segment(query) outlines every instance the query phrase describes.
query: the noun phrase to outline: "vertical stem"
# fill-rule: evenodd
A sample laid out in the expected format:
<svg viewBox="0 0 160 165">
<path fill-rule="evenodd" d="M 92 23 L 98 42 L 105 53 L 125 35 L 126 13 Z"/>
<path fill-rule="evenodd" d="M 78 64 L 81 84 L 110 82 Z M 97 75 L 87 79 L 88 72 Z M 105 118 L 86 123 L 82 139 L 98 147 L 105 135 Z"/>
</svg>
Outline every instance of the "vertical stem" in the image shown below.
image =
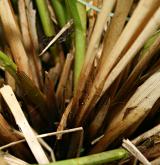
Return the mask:
<svg viewBox="0 0 160 165">
<path fill-rule="evenodd" d="M 86 46 L 86 11 L 85 6 L 84 6 L 78 2 L 77 2 L 74 0 L 68 0 L 66 1 L 71 13 L 71 15 L 74 21 L 75 27 L 75 54 L 74 71 L 74 89 L 76 89 L 77 84 L 82 67 L 84 61 Z"/>
<path fill-rule="evenodd" d="M 38 9 L 39 14 L 43 28 L 44 32 L 47 37 L 51 37 L 55 35 L 55 30 L 51 19 L 50 16 L 48 9 L 47 2 L 46 0 L 36 0 L 36 4 Z M 58 51 L 57 53 L 57 47 L 58 46 L 54 45 L 50 48 L 51 53 L 54 57 L 56 60 L 57 55 Z"/>
<path fill-rule="evenodd" d="M 58 21 L 61 28 L 66 24 L 66 13 L 65 13 L 63 5 L 60 3 L 63 3 L 59 1 L 61 0 L 51 0 L 53 8 L 54 8 L 54 11 L 56 15 Z"/>
<path fill-rule="evenodd" d="M 75 63 L 74 70 L 75 68 L 74 82 L 74 86 L 76 90 L 76 86 L 78 82 L 79 77 L 83 64 L 85 55 L 86 45 L 86 10 L 85 6 L 78 2 L 77 4 L 78 12 L 80 17 L 82 29 L 80 31 L 79 28 L 76 28 L 76 50 Z"/>
<path fill-rule="evenodd" d="M 47 37 L 53 37 L 51 36 L 55 35 L 55 30 L 51 19 L 49 13 L 47 5 L 47 2 L 44 0 L 36 0 L 36 3 L 40 17 L 42 24 L 44 32 Z"/>
</svg>

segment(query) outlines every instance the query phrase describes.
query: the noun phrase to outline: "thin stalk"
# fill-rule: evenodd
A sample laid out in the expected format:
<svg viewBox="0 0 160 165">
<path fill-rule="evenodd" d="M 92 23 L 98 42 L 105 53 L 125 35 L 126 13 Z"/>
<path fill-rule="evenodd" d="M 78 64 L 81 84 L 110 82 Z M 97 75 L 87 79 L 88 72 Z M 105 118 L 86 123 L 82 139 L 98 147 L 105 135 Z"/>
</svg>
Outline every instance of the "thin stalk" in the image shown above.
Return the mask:
<svg viewBox="0 0 160 165">
<path fill-rule="evenodd" d="M 59 0 L 51 0 L 52 5 L 54 9 L 54 11 L 56 15 L 58 22 L 61 28 L 65 25 L 67 20 L 66 17 L 65 11 L 61 1 Z"/>
<path fill-rule="evenodd" d="M 107 163 L 119 160 L 125 158 L 127 158 L 129 154 L 128 153 L 125 149 L 117 149 L 109 151 L 108 151 L 97 154 L 92 155 L 78 158 L 71 159 L 60 161 L 58 161 L 54 163 L 45 164 L 48 165 L 78 165 L 76 164 L 81 165 L 97 165 L 105 163 Z"/>
<path fill-rule="evenodd" d="M 41 21 L 44 32 L 47 37 L 51 37 L 55 35 L 55 29 L 53 25 L 52 21 L 50 17 L 49 11 L 47 5 L 47 1 L 43 0 L 36 0 L 36 4 L 38 9 L 38 11 Z M 56 58 L 57 54 L 57 46 L 55 45 L 51 47 L 50 50 L 52 55 Z"/>
<path fill-rule="evenodd" d="M 68 12 L 65 4 L 65 0 L 51 0 L 52 7 L 53 7 L 56 18 L 58 22 L 58 24 L 61 29 L 64 27 L 65 27 L 65 26 L 67 22 L 70 18 L 70 14 Z M 69 50 L 71 45 L 71 37 L 68 37 L 66 41 L 63 45 L 62 47 L 64 48 L 64 52 L 66 53 L 67 51 L 67 54 Z"/>
<path fill-rule="evenodd" d="M 77 84 L 82 67 L 84 61 L 86 46 L 86 10 L 84 6 L 75 0 L 66 0 L 69 10 L 70 8 L 71 15 L 74 21 L 75 27 L 75 54 L 74 71 L 74 89 L 76 89 Z"/>
<path fill-rule="evenodd" d="M 47 2 L 43 0 L 36 0 L 36 3 L 40 17 L 44 32 L 47 37 L 51 37 L 55 34 L 55 30 L 51 19 L 49 13 L 47 5 Z"/>
</svg>

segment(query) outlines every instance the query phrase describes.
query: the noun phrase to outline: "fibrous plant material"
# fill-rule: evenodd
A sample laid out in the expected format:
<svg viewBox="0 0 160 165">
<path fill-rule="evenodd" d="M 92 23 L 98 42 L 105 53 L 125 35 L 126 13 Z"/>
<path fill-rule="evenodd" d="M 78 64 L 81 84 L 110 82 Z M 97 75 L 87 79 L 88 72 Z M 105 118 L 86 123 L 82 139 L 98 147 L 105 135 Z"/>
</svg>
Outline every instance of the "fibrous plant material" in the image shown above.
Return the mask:
<svg viewBox="0 0 160 165">
<path fill-rule="evenodd" d="M 38 60 L 37 52 L 38 48 L 37 33 L 34 26 L 35 26 L 35 19 L 36 19 L 35 15 L 35 11 L 33 10 L 33 6 L 32 2 L 24 1 L 25 0 L 20 0 L 18 3 L 20 19 L 20 22 L 22 34 L 22 38 L 24 45 L 28 58 L 29 66 L 31 70 L 32 76 L 33 81 L 35 82 L 36 86 L 40 88 L 42 86 L 41 73 L 41 66 L 39 58 Z M 32 16 L 32 20 L 31 18 Z"/>
<path fill-rule="evenodd" d="M 14 60 L 15 60 L 17 65 L 21 71 L 23 71 L 30 77 L 32 77 L 30 73 L 29 67 L 28 58 L 25 51 L 24 47 L 22 43 L 20 31 L 18 25 L 16 21 L 15 16 L 12 10 L 13 10 L 11 5 L 9 1 L 2 0 L 0 3 L 0 10 L 1 10 L 0 14 L 2 22 L 3 27 L 5 32 L 8 43 L 10 46 Z M 7 11 L 9 12 L 6 12 Z"/>
<path fill-rule="evenodd" d="M 150 38 L 148 40 L 145 44 L 143 49 L 141 50 L 140 54 L 140 58 L 137 64 L 132 71 L 122 87 L 121 88 L 117 95 L 118 98 L 117 99 L 121 97 L 123 97 L 123 96 L 128 89 L 131 88 L 132 81 L 133 83 L 139 75 L 144 71 L 147 65 L 153 57 L 159 50 L 160 49 L 159 44 L 160 40 L 159 36 L 159 32 L 156 33 Z"/>
<path fill-rule="evenodd" d="M 0 89 L 0 91 L 3 97 L 10 109 L 15 119 L 17 124 L 22 131 L 30 148 L 36 159 L 38 163 L 43 163 L 41 164 L 47 163 L 49 162 L 47 157 L 46 156 L 44 151 L 37 140 L 34 133 L 29 125 L 29 124 L 26 119 L 15 96 L 12 90 L 9 86 L 4 86 L 4 87 Z"/>
<path fill-rule="evenodd" d="M 79 128 L 75 128 L 67 130 L 59 131 L 51 133 L 42 134 L 40 135 L 36 135 L 37 139 L 51 136 L 56 135 L 61 135 L 62 136 L 64 134 L 70 133 L 78 131 L 82 131 L 84 129 L 81 127 L 77 127 Z M 18 144 L 26 141 L 26 139 L 21 139 L 21 140 L 10 143 L 1 147 L 0 146 L 1 151 L 2 149 L 6 149 L 7 148 Z"/>
<path fill-rule="evenodd" d="M 123 109 L 116 114 L 110 122 L 110 124 L 106 130 L 105 132 L 105 136 L 97 143 L 91 151 L 91 153 L 99 152 L 102 151 L 110 144 L 119 136 L 125 133 L 126 133 L 126 136 L 129 136 L 138 126 L 144 119 L 151 110 L 153 106 L 160 96 L 159 93 L 159 83 L 160 73 L 158 72 L 153 75 L 143 84 L 139 87 L 133 96 L 132 96 Z M 128 128 L 132 128 L 131 130 L 127 132 Z"/>
<path fill-rule="evenodd" d="M 100 59 L 100 63 L 101 63 L 106 59 L 104 58 L 110 58 L 108 57 L 115 44 L 115 43 L 119 37 L 123 29 L 126 22 L 126 17 L 127 17 L 130 10 L 131 6 L 133 2 L 133 0 L 124 0 L 122 1 L 118 0 L 116 6 L 115 13 L 113 19 L 112 19 L 105 37 L 103 52 Z"/>
<path fill-rule="evenodd" d="M 83 78 L 83 81 L 79 81 L 77 90 L 77 94 L 75 98 L 75 102 L 79 101 L 79 100 L 83 93 L 85 86 L 85 84 L 87 80 L 91 70 L 93 63 L 97 50 L 100 41 L 100 37 L 102 34 L 106 21 L 109 16 L 109 14 L 113 8 L 115 4 L 115 1 L 113 0 L 108 1 L 110 2 L 105 2 L 101 11 L 99 14 L 97 19 L 95 25 L 88 47 L 87 47 L 85 60 L 82 68 L 79 80 L 82 80 Z"/>
<path fill-rule="evenodd" d="M 122 145 L 124 148 L 125 148 L 131 153 L 145 165 L 151 165 L 151 164 L 143 155 L 128 139 L 126 141 L 124 138 Z"/>
<path fill-rule="evenodd" d="M 125 68 L 127 65 L 133 58 L 141 48 L 145 42 L 158 28 L 160 24 L 159 20 L 160 14 L 160 9 L 158 8 L 153 17 L 148 23 L 143 31 L 139 36 L 137 39 L 127 52 L 122 58 L 119 62 L 113 69 L 110 73 L 109 76 L 107 71 L 107 67 L 108 69 L 109 65 L 105 64 L 102 72 L 99 70 L 99 72 L 96 77 L 92 87 L 89 92 L 87 101 L 84 105 L 80 110 L 80 115 L 77 120 L 76 123 L 78 125 L 84 124 L 83 123 L 85 119 L 89 114 L 91 110 L 96 103 L 100 98 L 100 97 L 111 85 L 118 76 Z M 108 75 L 108 77 L 106 79 L 107 74 Z M 94 103 L 93 101 L 94 99 Z"/>
<path fill-rule="evenodd" d="M 149 130 L 146 132 L 142 134 L 133 140 L 132 139 L 132 143 L 137 145 L 138 144 L 142 141 L 143 141 L 148 138 L 149 138 L 154 135 L 158 134 L 160 132 L 159 128 L 160 130 L 160 125 L 158 125 L 156 126 L 150 130 Z"/>
<path fill-rule="evenodd" d="M 7 150 L 8 154 L 2 153 L 2 159 L 9 164 L 26 164 L 30 163 L 63 164 L 104 164 L 108 163 L 115 164 L 132 164 L 136 165 L 140 160 L 143 164 L 158 163 L 160 155 L 159 153 L 160 139 L 159 129 L 160 87 L 160 58 L 159 54 L 160 50 L 160 0 L 41 0 L 0 0 L 0 34 L 1 38 L 0 43 L 0 90 L 2 95 L 0 98 L 0 150 Z M 125 141 L 125 149 L 121 149 L 122 139 L 133 139 L 132 143 Z M 115 149 L 110 151 L 105 151 L 109 149 Z M 88 155 L 98 153 L 98 155 Z"/>
</svg>

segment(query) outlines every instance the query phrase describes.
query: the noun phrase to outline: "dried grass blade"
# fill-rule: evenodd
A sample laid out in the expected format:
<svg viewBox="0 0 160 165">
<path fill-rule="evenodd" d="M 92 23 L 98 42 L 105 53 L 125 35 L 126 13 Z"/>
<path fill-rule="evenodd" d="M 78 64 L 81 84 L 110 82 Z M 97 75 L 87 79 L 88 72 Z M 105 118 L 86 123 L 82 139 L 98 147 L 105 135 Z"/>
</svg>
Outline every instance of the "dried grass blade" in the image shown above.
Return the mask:
<svg viewBox="0 0 160 165">
<path fill-rule="evenodd" d="M 103 32 L 105 23 L 106 23 L 108 16 L 109 18 L 109 13 L 110 13 L 114 6 L 116 1 L 115 0 L 112 0 L 108 1 L 104 1 L 103 4 L 102 9 L 98 16 L 93 32 L 92 37 L 91 35 L 91 39 L 88 46 L 86 54 L 85 64 L 89 62 L 89 60 L 93 58 L 94 56 L 95 58 L 97 48 L 98 48 L 102 32 Z M 93 61 L 92 59 L 91 61 Z"/>
<path fill-rule="evenodd" d="M 160 3 L 158 0 L 151 1 L 141 0 L 138 5 L 136 9 L 128 23 L 120 36 L 114 47 L 110 53 L 101 65 L 102 69 L 105 65 L 106 66 L 108 67 L 104 69 L 106 73 L 107 74 L 108 74 L 118 59 L 124 54 L 134 41 L 143 29 L 143 28 L 146 24 L 155 11 L 158 7 Z"/>
<path fill-rule="evenodd" d="M 19 17 L 21 30 L 23 43 L 24 43 L 24 47 L 27 49 L 29 48 L 31 43 L 30 38 L 29 32 L 28 29 L 28 23 L 26 13 L 25 4 L 24 0 L 19 0 L 18 3 Z"/>
<path fill-rule="evenodd" d="M 153 16 L 144 29 L 133 44 L 132 45 L 125 55 L 124 55 L 117 65 L 115 66 L 106 80 L 102 93 L 107 90 L 117 77 L 123 70 L 127 65 L 127 64 L 131 62 L 131 61 L 142 47 L 148 38 L 159 28 L 160 24 L 160 9 L 159 7 Z"/>
<path fill-rule="evenodd" d="M 42 78 L 41 71 L 41 66 L 39 58 L 36 53 L 36 51 L 38 48 L 38 46 L 35 40 L 36 40 L 36 35 L 37 37 L 36 31 L 32 24 L 33 24 L 33 22 L 35 27 L 35 11 L 34 13 L 32 2 L 29 3 L 29 4 L 25 1 L 23 0 L 19 0 L 21 1 L 18 1 L 19 14 L 21 30 L 22 32 L 22 37 L 25 49 L 27 53 L 28 57 L 29 64 L 32 75 L 32 78 L 37 87 L 41 87 L 42 83 L 41 76 Z M 35 34 L 32 34 L 33 33 Z"/>
<path fill-rule="evenodd" d="M 44 94 L 40 91 L 25 73 L 18 70 L 17 73 L 19 84 L 18 84 L 21 88 L 24 93 L 25 91 L 25 95 L 26 97 L 28 102 L 32 103 L 39 111 L 41 116 L 45 121 L 52 122 L 48 119 L 50 118 L 53 119 L 51 113 L 50 115 L 43 110 L 46 109 L 46 111 L 48 107 L 47 106 L 46 98 Z M 43 123 L 46 124 L 46 122 Z"/>
<path fill-rule="evenodd" d="M 141 58 L 130 74 L 123 86 L 121 88 L 118 94 L 117 95 L 117 99 L 122 98 L 126 90 L 127 92 L 131 87 L 133 82 L 135 81 L 139 74 L 143 72 L 148 65 L 153 56 L 159 51 L 160 47 L 159 44 L 160 46 L 160 33 L 158 32 L 159 33 L 155 34 L 157 38 L 155 38 L 155 42 L 154 40 L 152 44 L 151 42 L 151 44 L 144 52 L 142 48 L 142 53 L 143 53 Z"/>
<path fill-rule="evenodd" d="M 132 109 L 136 108 L 139 104 L 141 101 L 142 103 L 144 99 L 158 86 L 160 79 L 158 76 L 159 72 L 157 73 L 156 73 L 147 80 L 146 81 L 146 82 L 139 87 L 135 93 L 130 99 L 126 105 L 125 108 L 122 109 L 117 113 L 112 118 L 109 125 L 108 124 L 108 129 L 110 129 L 112 127 L 116 126 L 117 123 L 121 121 L 126 117 L 127 113 L 131 113 L 129 111 L 129 110 L 132 111 Z M 126 107 L 129 107 L 127 112 Z"/>
<path fill-rule="evenodd" d="M 27 17 L 28 21 L 28 25 L 31 39 L 33 44 L 33 46 L 37 52 L 38 48 L 39 50 L 38 36 L 36 26 L 36 11 L 37 10 L 33 9 L 33 3 L 29 0 L 25 0 L 26 10 Z"/>
<path fill-rule="evenodd" d="M 40 144 L 47 150 L 48 150 L 49 154 L 50 152 L 51 159 L 54 163 L 55 161 L 55 156 L 54 152 L 50 146 L 43 140 L 41 136 L 45 136 L 43 135 L 38 135 L 33 129 L 33 131 L 35 134 Z M 23 139 L 21 140 L 7 144 L 8 145 L 2 146 L 1 145 L 0 150 L 13 146 L 21 143 L 26 141 L 26 139 Z M 18 134 L 19 135 L 24 138 L 24 137 L 23 133 L 20 132 L 16 130 L 14 132 Z"/>
<path fill-rule="evenodd" d="M 64 97 L 64 92 L 66 91 L 64 91 L 66 87 L 67 82 L 69 75 L 73 60 L 73 56 L 70 52 L 67 56 L 63 69 L 60 79 L 59 83 L 57 88 L 56 95 L 58 102 L 59 109 L 61 105 L 64 105 L 64 102 L 62 101 L 65 101 L 63 97 Z M 60 111 L 63 111 L 63 109 L 60 109 Z"/>
<path fill-rule="evenodd" d="M 40 137 L 39 136 L 38 140 L 41 145 L 47 150 L 48 150 L 48 151 L 50 154 L 52 161 L 53 162 L 57 161 L 56 160 L 54 152 L 52 148 Z M 38 133 L 33 130 L 37 138 L 38 134 Z"/>
<path fill-rule="evenodd" d="M 100 63 L 102 63 L 104 59 L 108 56 L 115 44 L 123 29 L 126 21 L 126 19 L 130 10 L 131 6 L 133 2 L 133 0 L 118 0 L 116 4 L 115 13 L 113 18 L 110 23 L 108 31 L 106 33 L 104 44 L 103 52 L 100 59 Z"/>
<path fill-rule="evenodd" d="M 17 124 L 22 131 L 31 150 L 37 161 L 37 162 L 42 164 L 45 163 L 49 163 L 48 158 L 46 156 L 44 151 L 38 141 L 27 120 L 26 119 L 20 106 L 10 86 L 4 86 L 4 87 L 0 89 L 0 91 L 3 97 L 10 109 L 15 119 Z"/>
<path fill-rule="evenodd" d="M 97 144 L 91 151 L 91 153 L 100 152 L 102 151 L 118 137 L 121 135 L 125 134 L 125 136 L 128 136 L 135 131 L 135 130 L 144 119 L 149 113 L 151 110 L 153 106 L 159 98 L 160 96 L 160 72 L 157 72 L 152 76 L 143 84 L 141 85 L 135 93 L 130 99 L 127 103 L 126 105 L 113 119 L 105 132 L 105 135 Z M 132 127 L 132 130 L 127 131 L 127 130 Z"/>
<path fill-rule="evenodd" d="M 110 98 L 105 102 L 107 103 L 104 103 L 96 115 L 94 119 L 91 123 L 89 127 L 89 135 L 91 138 L 95 137 L 96 134 L 103 125 L 104 121 L 109 109 L 110 105 Z"/>
<path fill-rule="evenodd" d="M 66 128 L 67 124 L 67 120 L 70 112 L 71 112 L 72 103 L 73 99 L 72 99 L 65 110 L 61 118 L 60 122 L 58 126 L 57 131 L 62 131 Z M 58 140 L 62 138 L 62 134 L 58 135 L 57 134 L 57 138 Z"/>
<path fill-rule="evenodd" d="M 126 141 L 124 138 L 122 146 L 127 149 L 130 153 L 132 153 L 135 157 L 136 158 L 141 161 L 144 165 L 151 165 L 151 164 L 143 155 L 128 139 Z"/>
<path fill-rule="evenodd" d="M 6 36 L 8 43 L 10 47 L 15 61 L 20 70 L 25 72 L 29 77 L 31 77 L 28 60 L 28 58 L 25 51 L 21 40 L 21 36 L 19 28 L 17 22 L 16 22 L 12 7 L 11 6 L 9 1 L 7 0 L 1 0 L 0 3 L 0 15 L 4 31 L 5 31 Z"/>
</svg>

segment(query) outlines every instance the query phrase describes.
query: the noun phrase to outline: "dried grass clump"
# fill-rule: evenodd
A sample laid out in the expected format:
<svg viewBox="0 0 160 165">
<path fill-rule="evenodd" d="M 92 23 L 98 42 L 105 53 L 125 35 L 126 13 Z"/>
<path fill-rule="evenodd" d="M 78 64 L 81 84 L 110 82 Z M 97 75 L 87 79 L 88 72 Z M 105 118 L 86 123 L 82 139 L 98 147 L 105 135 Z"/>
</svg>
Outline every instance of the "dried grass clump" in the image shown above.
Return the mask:
<svg viewBox="0 0 160 165">
<path fill-rule="evenodd" d="M 5 165 L 43 164 L 54 165 L 68 164 L 73 165 L 79 164 L 84 165 L 97 164 L 137 164 L 141 163 L 146 165 L 155 164 L 160 164 L 160 154 L 159 150 L 160 144 L 160 115 L 159 111 L 160 107 L 160 30 L 160 0 L 57 0 L 0 0 L 0 33 L 1 37 L 0 46 L 0 97 L 0 164 Z"/>
</svg>

